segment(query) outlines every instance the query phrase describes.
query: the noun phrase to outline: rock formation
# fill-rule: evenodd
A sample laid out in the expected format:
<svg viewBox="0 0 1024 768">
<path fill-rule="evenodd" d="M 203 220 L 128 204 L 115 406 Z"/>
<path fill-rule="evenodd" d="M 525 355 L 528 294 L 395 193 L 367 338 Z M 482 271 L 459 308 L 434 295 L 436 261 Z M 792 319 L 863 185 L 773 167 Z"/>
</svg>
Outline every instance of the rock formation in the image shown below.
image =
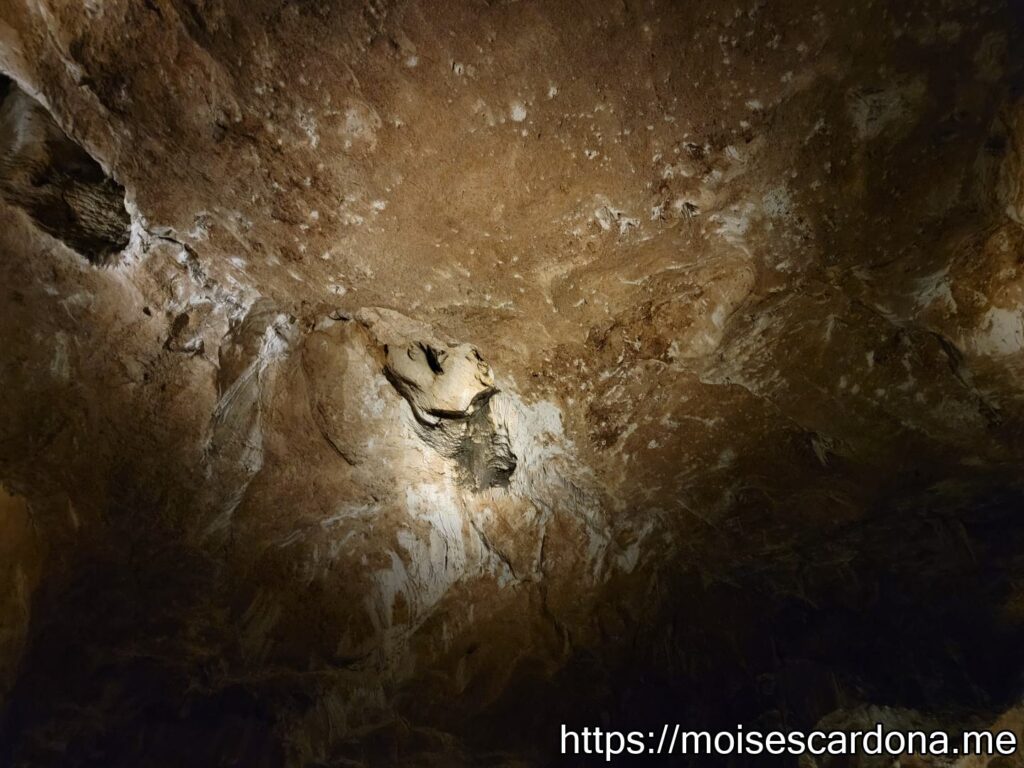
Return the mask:
<svg viewBox="0 0 1024 768">
<path fill-rule="evenodd" d="M 1024 15 L 1015 0 L 888 3 L 562 2 L 195 0 L 0 0 L 0 766 L 516 766 L 589 764 L 557 753 L 560 724 L 647 730 L 661 726 L 795 728 L 866 722 L 1021 729 L 1024 621 Z M 962 768 L 1020 764 L 964 758 Z"/>
</svg>

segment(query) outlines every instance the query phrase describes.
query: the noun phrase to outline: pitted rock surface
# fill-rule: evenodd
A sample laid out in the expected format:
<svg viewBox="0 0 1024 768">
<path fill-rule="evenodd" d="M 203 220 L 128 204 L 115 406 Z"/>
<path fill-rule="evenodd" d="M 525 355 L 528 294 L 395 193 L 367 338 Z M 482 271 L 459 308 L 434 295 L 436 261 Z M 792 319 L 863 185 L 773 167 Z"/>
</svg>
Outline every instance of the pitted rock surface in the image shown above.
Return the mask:
<svg viewBox="0 0 1024 768">
<path fill-rule="evenodd" d="M 1013 0 L 920 2 L 498 2 L 209 0 L 0 1 L 0 765 L 544 766 L 557 759 L 559 724 L 647 730 L 669 720 L 704 729 L 864 722 L 1020 725 L 1024 585 L 1024 397 L 1024 17 Z"/>
</svg>

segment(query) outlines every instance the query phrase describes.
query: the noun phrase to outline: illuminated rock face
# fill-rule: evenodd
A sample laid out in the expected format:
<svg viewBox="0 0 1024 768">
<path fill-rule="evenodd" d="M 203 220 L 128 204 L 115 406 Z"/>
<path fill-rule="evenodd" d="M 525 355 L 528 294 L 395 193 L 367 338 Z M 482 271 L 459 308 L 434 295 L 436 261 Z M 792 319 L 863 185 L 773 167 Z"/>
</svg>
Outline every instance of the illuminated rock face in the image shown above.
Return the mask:
<svg viewBox="0 0 1024 768">
<path fill-rule="evenodd" d="M 394 380 L 396 387 L 414 408 L 418 417 L 426 419 L 455 418 L 471 414 L 494 393 L 493 374 L 476 349 L 469 345 L 461 344 L 434 345 L 429 342 L 416 341 L 388 347 L 386 370 Z"/>
<path fill-rule="evenodd" d="M 464 344 L 433 345 L 427 341 L 387 346 L 385 373 L 398 391 L 409 402 L 423 440 L 447 457 L 457 461 L 467 482 L 479 489 L 506 485 L 516 466 L 516 458 L 511 450 L 507 425 L 493 422 L 490 399 L 497 393 L 492 372 L 475 348 Z"/>
<path fill-rule="evenodd" d="M 637 3 L 336 3 L 0 0 L 0 631 L 0 765 L 529 765 L 549 762 L 561 722 L 649 730 L 667 720 L 704 728 L 858 722 L 875 712 L 893 722 L 1016 722 L 1023 643 L 1021 545 L 1024 333 L 1020 12 L 1014 3 L 823 4 Z"/>
<path fill-rule="evenodd" d="M 384 374 L 410 406 L 419 437 L 442 455 L 454 461 L 461 482 L 478 490 L 493 487 L 507 487 L 518 459 L 512 451 L 509 427 L 498 415 L 499 411 L 491 408 L 491 400 L 498 392 L 492 370 L 475 347 L 467 344 L 418 339 L 411 342 L 405 334 L 417 335 L 416 324 L 392 311 L 371 310 L 361 313 L 362 320 L 370 329 L 382 350 L 385 361 Z"/>
</svg>

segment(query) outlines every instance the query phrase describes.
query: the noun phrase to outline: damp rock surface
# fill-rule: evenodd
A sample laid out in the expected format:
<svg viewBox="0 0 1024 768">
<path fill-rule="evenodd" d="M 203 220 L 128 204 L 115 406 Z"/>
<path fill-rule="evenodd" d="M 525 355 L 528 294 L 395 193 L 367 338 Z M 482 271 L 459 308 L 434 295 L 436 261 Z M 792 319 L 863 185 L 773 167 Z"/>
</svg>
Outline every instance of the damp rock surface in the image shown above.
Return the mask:
<svg viewBox="0 0 1024 768">
<path fill-rule="evenodd" d="M 697 729 L 801 727 L 868 720 L 1020 728 L 1024 429 L 1024 110 L 1022 13 L 1015 2 L 810 3 L 528 2 L 0 1 L 0 765 L 545 766 L 558 759 L 559 724 L 649 731 L 668 721 Z"/>
</svg>

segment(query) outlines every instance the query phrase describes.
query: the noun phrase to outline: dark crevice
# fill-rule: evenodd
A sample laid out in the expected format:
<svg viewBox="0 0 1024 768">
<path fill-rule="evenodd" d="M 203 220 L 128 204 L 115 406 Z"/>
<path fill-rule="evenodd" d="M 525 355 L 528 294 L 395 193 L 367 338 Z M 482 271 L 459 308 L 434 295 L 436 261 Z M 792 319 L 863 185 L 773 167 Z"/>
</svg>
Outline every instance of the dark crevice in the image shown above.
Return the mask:
<svg viewBox="0 0 1024 768">
<path fill-rule="evenodd" d="M 434 424 L 417 419 L 415 427 L 420 438 L 442 455 L 454 461 L 459 483 L 465 487 L 478 491 L 496 487 L 507 488 L 518 464 L 518 458 L 513 451 L 507 425 L 493 418 L 489 397 L 465 416 L 442 418 Z M 394 374 L 386 369 L 385 374 L 394 385 Z"/>
<path fill-rule="evenodd" d="M 61 241 L 95 265 L 109 265 L 130 241 L 130 218 L 126 208 L 124 188 L 108 176 L 98 162 L 62 131 L 45 108 L 22 90 L 9 78 L 0 75 L 0 196 L 9 204 L 23 209 L 40 229 Z"/>
<path fill-rule="evenodd" d="M 467 421 L 465 433 L 454 456 L 464 483 L 478 490 L 495 487 L 507 487 L 517 466 L 517 458 L 512 450 L 507 428 L 504 424 L 493 422 L 489 401 L 484 406 L 478 409 Z"/>
<path fill-rule="evenodd" d="M 444 353 L 427 344 L 420 342 L 417 345 L 423 352 L 430 369 L 436 376 L 445 373 L 441 363 L 443 359 Z"/>
</svg>

